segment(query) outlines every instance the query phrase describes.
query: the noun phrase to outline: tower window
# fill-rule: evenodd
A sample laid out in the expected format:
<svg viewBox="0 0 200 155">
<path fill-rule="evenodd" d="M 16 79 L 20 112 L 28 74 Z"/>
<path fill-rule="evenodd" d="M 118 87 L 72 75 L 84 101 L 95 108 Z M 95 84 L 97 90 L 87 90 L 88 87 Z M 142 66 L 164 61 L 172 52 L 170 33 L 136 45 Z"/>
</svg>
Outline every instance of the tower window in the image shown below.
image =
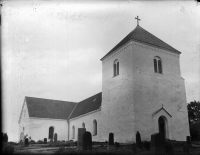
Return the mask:
<svg viewBox="0 0 200 155">
<path fill-rule="evenodd" d="M 157 74 L 158 73 L 162 74 L 163 70 L 162 72 L 162 62 L 161 57 L 160 59 L 157 55 L 154 59 L 154 70 Z"/>
<path fill-rule="evenodd" d="M 114 76 L 120 75 L 119 74 L 119 61 L 117 60 L 115 60 L 113 66 L 113 70 Z"/>
</svg>

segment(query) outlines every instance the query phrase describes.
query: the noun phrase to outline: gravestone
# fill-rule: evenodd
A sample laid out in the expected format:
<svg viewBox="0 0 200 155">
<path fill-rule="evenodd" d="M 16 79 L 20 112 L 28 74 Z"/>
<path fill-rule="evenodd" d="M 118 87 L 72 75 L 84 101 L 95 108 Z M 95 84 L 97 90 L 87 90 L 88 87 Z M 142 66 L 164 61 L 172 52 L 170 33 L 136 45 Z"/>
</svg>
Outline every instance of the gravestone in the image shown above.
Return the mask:
<svg viewBox="0 0 200 155">
<path fill-rule="evenodd" d="M 191 138 L 192 137 L 188 136 L 186 138 L 187 145 L 191 145 Z"/>
<path fill-rule="evenodd" d="M 4 133 L 3 136 L 3 141 L 7 143 L 8 141 L 8 137 L 7 133 Z"/>
<path fill-rule="evenodd" d="M 136 136 L 136 144 L 138 148 L 142 149 L 142 145 L 141 138 L 139 131 L 137 131 Z"/>
<path fill-rule="evenodd" d="M 151 154 L 156 155 L 164 155 L 166 151 L 165 142 L 165 138 L 163 134 L 159 133 L 154 133 L 156 134 L 151 135 Z"/>
<path fill-rule="evenodd" d="M 54 142 L 57 142 L 57 133 L 55 133 L 54 136 Z"/>
<path fill-rule="evenodd" d="M 117 142 L 115 142 L 115 148 L 121 147 L 119 146 L 121 145 Z"/>
<path fill-rule="evenodd" d="M 25 141 L 25 146 L 28 146 L 29 145 L 28 138 L 26 138 Z"/>
<path fill-rule="evenodd" d="M 107 149 L 110 150 L 114 149 L 114 134 L 113 133 L 109 133 L 109 136 Z"/>
<path fill-rule="evenodd" d="M 86 131 L 86 128 L 78 128 L 78 137 L 77 148 L 82 150 L 83 148 L 83 135 Z"/>
<path fill-rule="evenodd" d="M 82 136 L 83 142 L 82 147 L 83 145 L 82 149 L 85 150 L 91 150 L 92 148 L 92 137 L 90 132 L 86 131 L 87 132 L 84 132 Z"/>
<path fill-rule="evenodd" d="M 44 138 L 44 144 L 47 144 L 47 138 Z"/>
<path fill-rule="evenodd" d="M 109 144 L 110 145 L 114 145 L 114 134 L 113 133 L 109 133 L 109 142 L 108 140 Z"/>
</svg>

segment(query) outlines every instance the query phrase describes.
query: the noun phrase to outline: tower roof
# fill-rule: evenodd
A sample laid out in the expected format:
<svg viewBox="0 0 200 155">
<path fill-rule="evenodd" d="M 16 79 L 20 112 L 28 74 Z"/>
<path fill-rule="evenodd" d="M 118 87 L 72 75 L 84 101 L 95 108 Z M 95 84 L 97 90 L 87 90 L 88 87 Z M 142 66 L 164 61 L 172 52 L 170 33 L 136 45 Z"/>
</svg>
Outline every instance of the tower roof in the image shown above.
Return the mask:
<svg viewBox="0 0 200 155">
<path fill-rule="evenodd" d="M 122 40 L 112 49 L 102 58 L 101 59 L 101 60 L 104 59 L 104 58 L 112 53 L 117 49 L 126 43 L 130 40 L 133 40 L 139 42 L 144 43 L 155 46 L 156 47 L 163 48 L 161 49 L 166 49 L 173 52 L 180 54 L 182 52 L 180 52 L 163 41 L 158 38 L 141 27 L 142 26 L 137 25 L 137 27 L 133 30 Z"/>
</svg>

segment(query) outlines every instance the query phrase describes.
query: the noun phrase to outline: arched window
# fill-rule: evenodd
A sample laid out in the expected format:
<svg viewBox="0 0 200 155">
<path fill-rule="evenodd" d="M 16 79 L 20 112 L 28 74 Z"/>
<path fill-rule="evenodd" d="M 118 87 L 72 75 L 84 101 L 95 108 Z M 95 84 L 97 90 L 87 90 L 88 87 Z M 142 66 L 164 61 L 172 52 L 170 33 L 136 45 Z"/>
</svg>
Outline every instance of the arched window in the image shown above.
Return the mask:
<svg viewBox="0 0 200 155">
<path fill-rule="evenodd" d="M 75 126 L 73 126 L 72 129 L 72 139 L 75 139 Z"/>
<path fill-rule="evenodd" d="M 95 119 L 93 122 L 93 136 L 97 135 L 97 121 Z"/>
<path fill-rule="evenodd" d="M 53 139 L 54 131 L 54 127 L 50 126 L 52 127 L 49 127 L 49 139 Z"/>
<path fill-rule="evenodd" d="M 161 57 L 160 59 L 157 55 L 155 58 L 154 56 L 154 70 L 157 74 L 158 73 L 162 74 L 163 70 L 162 72 L 162 62 Z"/>
<path fill-rule="evenodd" d="M 82 126 L 82 128 L 85 128 L 85 123 L 83 121 Z"/>
<path fill-rule="evenodd" d="M 119 61 L 117 60 L 115 60 L 113 66 L 113 70 L 114 76 L 120 75 L 119 74 Z"/>
</svg>

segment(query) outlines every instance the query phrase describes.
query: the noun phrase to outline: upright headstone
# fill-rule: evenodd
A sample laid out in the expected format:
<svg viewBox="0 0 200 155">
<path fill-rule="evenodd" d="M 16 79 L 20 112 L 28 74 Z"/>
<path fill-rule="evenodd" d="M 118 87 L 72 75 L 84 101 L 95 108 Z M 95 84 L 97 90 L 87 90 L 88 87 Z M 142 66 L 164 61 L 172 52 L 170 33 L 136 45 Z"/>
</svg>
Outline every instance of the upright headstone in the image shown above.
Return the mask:
<svg viewBox="0 0 200 155">
<path fill-rule="evenodd" d="M 109 136 L 107 149 L 110 150 L 114 149 L 114 134 L 113 133 L 109 133 Z"/>
<path fill-rule="evenodd" d="M 44 144 L 47 144 L 47 138 L 44 138 Z"/>
<path fill-rule="evenodd" d="M 57 133 L 55 133 L 54 136 L 54 142 L 57 142 Z"/>
<path fill-rule="evenodd" d="M 78 137 L 77 148 L 82 150 L 83 148 L 83 135 L 86 131 L 86 128 L 78 128 Z"/>
<path fill-rule="evenodd" d="M 156 134 L 151 135 L 151 153 L 154 155 L 164 155 L 166 152 L 165 142 L 165 138 L 163 134 L 159 133 L 154 133 Z"/>
<path fill-rule="evenodd" d="M 137 131 L 136 136 L 136 144 L 138 148 L 142 149 L 142 145 L 141 138 L 139 131 Z"/>
<path fill-rule="evenodd" d="M 3 141 L 7 143 L 8 141 L 8 137 L 7 133 L 4 133 L 3 137 Z"/>
<path fill-rule="evenodd" d="M 87 131 L 83 133 L 83 138 L 82 136 L 83 142 L 83 148 L 81 149 L 86 150 L 91 150 L 92 148 L 92 137 L 90 132 Z"/>
<path fill-rule="evenodd" d="M 108 140 L 109 144 L 110 145 L 114 145 L 114 134 L 113 133 L 109 133 L 109 142 Z"/>
<path fill-rule="evenodd" d="M 28 138 L 26 138 L 25 141 L 25 146 L 28 146 L 29 145 Z"/>
<path fill-rule="evenodd" d="M 186 138 L 187 145 L 191 145 L 191 138 L 192 137 L 188 136 Z"/>
</svg>

